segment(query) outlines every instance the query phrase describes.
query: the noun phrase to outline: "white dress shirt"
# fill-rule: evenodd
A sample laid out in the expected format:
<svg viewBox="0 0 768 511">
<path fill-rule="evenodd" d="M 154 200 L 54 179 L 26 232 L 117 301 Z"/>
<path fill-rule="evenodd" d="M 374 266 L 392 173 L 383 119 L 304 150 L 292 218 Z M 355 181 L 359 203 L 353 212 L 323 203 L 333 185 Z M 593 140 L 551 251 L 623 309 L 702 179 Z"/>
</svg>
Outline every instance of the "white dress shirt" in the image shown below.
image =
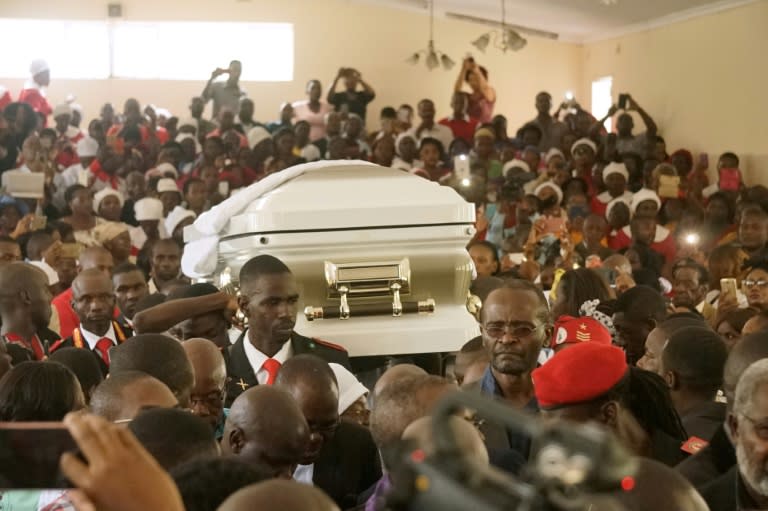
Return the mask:
<svg viewBox="0 0 768 511">
<path fill-rule="evenodd" d="M 246 357 L 256 376 L 257 380 L 260 385 L 266 384 L 269 376 L 269 373 L 263 367 L 264 362 L 270 358 L 253 346 L 249 340 L 247 330 L 244 334 L 244 349 Z M 282 366 L 292 355 L 292 346 L 289 339 L 275 355 L 271 358 L 278 361 Z"/>
<path fill-rule="evenodd" d="M 304 465 L 299 464 L 293 474 L 294 481 L 301 483 L 310 485 L 314 485 L 313 480 L 314 468 L 314 464 Z"/>
<path fill-rule="evenodd" d="M 110 320 L 110 325 L 108 331 L 103 335 L 98 335 L 89 331 L 84 328 L 82 324 L 78 325 L 83 338 L 88 344 L 90 349 L 94 350 L 98 341 L 104 338 L 109 338 L 112 342 L 114 346 L 118 344 L 115 331 L 112 323 Z"/>
</svg>

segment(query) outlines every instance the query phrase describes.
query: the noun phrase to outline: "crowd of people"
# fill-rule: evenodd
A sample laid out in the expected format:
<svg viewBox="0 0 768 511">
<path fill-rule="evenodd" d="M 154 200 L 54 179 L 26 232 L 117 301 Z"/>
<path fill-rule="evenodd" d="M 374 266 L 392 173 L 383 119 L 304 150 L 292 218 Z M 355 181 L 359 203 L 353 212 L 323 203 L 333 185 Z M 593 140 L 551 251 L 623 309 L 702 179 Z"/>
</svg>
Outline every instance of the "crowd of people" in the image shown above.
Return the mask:
<svg viewBox="0 0 768 511">
<path fill-rule="evenodd" d="M 72 100 L 51 106 L 45 92 L 52 76 L 45 61 L 32 62 L 30 80 L 15 102 L 8 93 L 0 99 L 0 170 L 5 191 L 0 200 L 0 422 L 63 421 L 81 450 L 63 455 L 60 468 L 74 490 L 0 490 L 0 510 L 243 510 L 266 506 L 294 509 L 387 509 L 388 496 L 404 482 L 392 477 L 388 456 L 405 438 L 428 456 L 436 451 L 430 414 L 439 399 L 458 390 L 484 395 L 539 417 L 601 425 L 639 462 L 632 484 L 608 493 L 630 510 L 768 509 L 768 187 L 744 183 L 737 154 L 725 151 L 710 164 L 709 155 L 676 149 L 669 154 L 662 129 L 631 95 L 623 94 L 602 120 L 569 99 L 553 111 L 552 95 L 543 91 L 534 98 L 536 116 L 510 135 L 505 117 L 494 112 L 497 93 L 487 70 L 468 57 L 457 75 L 448 115 L 439 120 L 433 100 L 382 108 L 377 125 L 367 110 L 377 93 L 357 69 L 340 68 L 324 98 L 320 80 L 307 82 L 307 99 L 280 104 L 277 121 L 255 121 L 254 102 L 240 86 L 240 62 L 215 70 L 184 117 L 128 98 L 119 114 L 110 103 L 83 130 L 84 111 Z M 308 161 L 362 159 L 453 188 L 477 209 L 474 236 L 467 249 L 475 270 L 471 291 L 483 304 L 476 313 L 481 335 L 440 358 L 438 375 L 398 358 L 383 360 L 375 385 L 363 385 L 344 347 L 295 332 L 300 286 L 288 265 L 269 255 L 255 255 L 240 269 L 237 295 L 208 283 L 193 283 L 181 273 L 184 228 L 215 205 L 266 176 Z M 457 453 L 481 469 L 523 478 L 536 446 L 528 434 L 510 431 L 468 410 L 471 421 L 456 420 Z M 45 175 L 38 197 L 16 193 L 27 174 Z M 24 467 L 0 467 L 2 485 Z M 615 119 L 615 132 L 605 129 L 607 119 Z M 203 117 L 210 101 L 214 118 Z"/>
</svg>

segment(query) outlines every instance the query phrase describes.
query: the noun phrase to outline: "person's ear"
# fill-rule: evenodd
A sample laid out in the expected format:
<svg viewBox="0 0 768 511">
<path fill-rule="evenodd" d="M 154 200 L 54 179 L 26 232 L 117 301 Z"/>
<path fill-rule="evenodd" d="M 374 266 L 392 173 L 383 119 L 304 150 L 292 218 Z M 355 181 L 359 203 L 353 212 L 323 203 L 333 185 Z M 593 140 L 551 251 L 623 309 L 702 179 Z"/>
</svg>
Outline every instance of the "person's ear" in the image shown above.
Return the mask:
<svg viewBox="0 0 768 511">
<path fill-rule="evenodd" d="M 619 404 L 615 401 L 609 401 L 601 406 L 599 418 L 600 422 L 612 429 L 616 429 L 618 425 L 619 417 Z"/>
<path fill-rule="evenodd" d="M 726 423 L 728 427 L 727 429 L 730 434 L 729 437 L 734 445 L 738 438 L 739 432 L 739 422 L 737 417 L 735 413 L 732 412 L 727 415 Z"/>
<path fill-rule="evenodd" d="M 679 380 L 676 374 L 672 371 L 666 371 L 663 377 L 670 390 L 678 390 L 680 386 Z"/>
<path fill-rule="evenodd" d="M 26 290 L 20 290 L 19 294 L 19 298 L 22 303 L 26 305 L 30 305 L 32 301 L 31 297 L 28 291 Z"/>
<path fill-rule="evenodd" d="M 231 452 L 237 456 L 244 448 L 245 444 L 245 437 L 243 431 L 239 428 L 234 428 L 230 433 L 228 438 Z"/>
</svg>

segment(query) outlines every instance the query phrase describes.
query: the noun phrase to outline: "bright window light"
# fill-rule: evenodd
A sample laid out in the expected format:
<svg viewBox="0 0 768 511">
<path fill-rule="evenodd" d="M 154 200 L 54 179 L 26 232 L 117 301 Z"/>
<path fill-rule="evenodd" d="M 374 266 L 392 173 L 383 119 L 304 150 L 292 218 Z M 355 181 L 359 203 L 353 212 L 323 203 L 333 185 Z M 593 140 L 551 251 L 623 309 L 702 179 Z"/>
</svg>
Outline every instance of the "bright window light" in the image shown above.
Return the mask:
<svg viewBox="0 0 768 511">
<path fill-rule="evenodd" d="M 592 114 L 598 119 L 602 119 L 608 112 L 613 104 L 612 93 L 612 76 L 597 79 L 592 82 Z M 606 130 L 610 133 L 612 128 L 612 119 L 608 118 L 605 123 Z"/>
<path fill-rule="evenodd" d="M 227 67 L 231 60 L 240 60 L 243 66 L 242 81 L 291 81 L 293 77 L 294 44 L 293 39 L 293 25 L 288 23 L 185 22 L 117 22 L 113 30 L 113 76 L 119 78 L 174 80 L 207 80 L 211 72 L 218 67 Z M 270 51 L 259 51 L 259 47 Z"/>
<path fill-rule="evenodd" d="M 8 78 L 28 78 L 30 62 L 36 59 L 45 59 L 50 66 L 52 79 L 103 79 L 109 77 L 109 39 L 107 25 L 100 21 L 17 19 L 0 18 L 0 47 L 5 48 L 0 59 L 0 76 Z"/>
</svg>

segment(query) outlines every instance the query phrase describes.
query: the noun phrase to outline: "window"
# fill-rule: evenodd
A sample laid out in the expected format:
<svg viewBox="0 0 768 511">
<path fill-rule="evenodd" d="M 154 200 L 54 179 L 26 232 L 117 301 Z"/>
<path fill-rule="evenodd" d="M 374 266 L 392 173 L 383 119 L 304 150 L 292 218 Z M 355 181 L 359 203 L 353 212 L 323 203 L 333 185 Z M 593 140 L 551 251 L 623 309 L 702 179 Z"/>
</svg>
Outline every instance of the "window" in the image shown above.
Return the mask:
<svg viewBox="0 0 768 511">
<path fill-rule="evenodd" d="M 231 60 L 240 60 L 243 65 L 242 81 L 291 81 L 293 77 L 293 25 L 286 23 L 181 22 L 118 22 L 113 28 L 113 75 L 117 78 L 155 79 L 166 80 L 198 80 L 207 79 L 216 67 L 227 67 Z"/>
<path fill-rule="evenodd" d="M 157 80 L 206 80 L 215 68 L 228 66 L 230 60 L 240 60 L 243 65 L 242 81 L 292 81 L 294 53 L 293 25 L 288 23 L 192 22 L 116 22 L 64 20 L 0 19 L 0 47 L 15 49 L 4 53 L 0 65 L 0 76 L 10 78 L 28 78 L 30 61 L 40 58 L 45 59 L 51 67 L 52 79 L 96 79 L 115 78 Z"/>
<path fill-rule="evenodd" d="M 592 114 L 598 119 L 602 119 L 608 112 L 613 104 L 612 93 L 612 77 L 604 77 L 592 82 Z M 612 129 L 612 119 L 608 118 L 605 123 L 606 130 L 610 133 Z"/>
<path fill-rule="evenodd" d="M 45 59 L 50 66 L 52 79 L 103 79 L 109 77 L 110 65 L 107 24 L 99 21 L 89 21 L 18 19 L 0 19 L 0 47 L 5 49 L 0 60 L 0 76 L 10 78 L 29 78 L 29 65 L 34 59 Z"/>
</svg>

